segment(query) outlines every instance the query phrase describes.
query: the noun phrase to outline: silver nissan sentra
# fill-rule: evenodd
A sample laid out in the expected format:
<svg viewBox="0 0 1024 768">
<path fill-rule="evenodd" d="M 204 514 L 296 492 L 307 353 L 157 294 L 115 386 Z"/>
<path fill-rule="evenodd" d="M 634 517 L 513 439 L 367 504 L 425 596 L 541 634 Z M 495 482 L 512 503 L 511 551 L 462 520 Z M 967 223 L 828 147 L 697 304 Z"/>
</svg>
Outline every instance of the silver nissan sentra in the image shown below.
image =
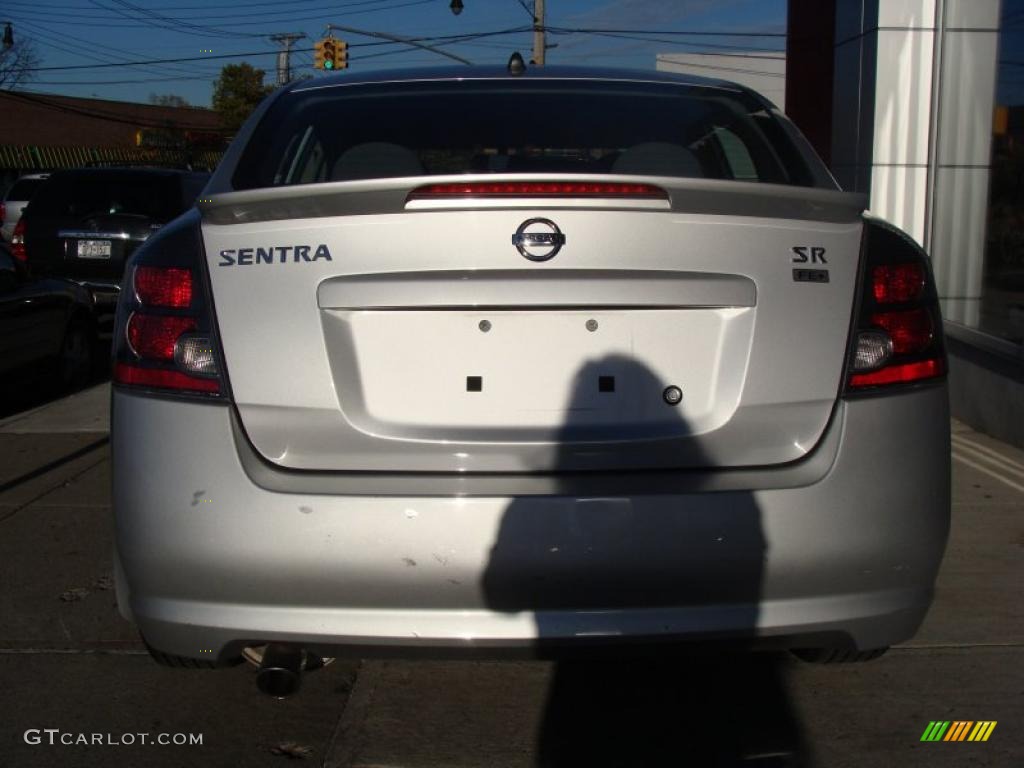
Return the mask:
<svg viewBox="0 0 1024 768">
<path fill-rule="evenodd" d="M 949 425 L 942 327 L 928 258 L 909 236 L 866 213 L 864 197 L 842 192 L 797 130 L 769 101 L 739 85 L 666 73 L 547 68 L 524 71 L 473 68 L 323 77 L 280 89 L 263 103 L 236 137 L 195 209 L 162 229 L 133 256 L 122 285 L 115 338 L 112 430 L 118 602 L 161 662 L 188 665 L 262 656 L 270 690 L 286 693 L 309 660 L 360 649 L 566 653 L 582 646 L 705 641 L 792 649 L 811 661 L 867 659 L 914 635 L 929 606 L 949 527 Z"/>
</svg>

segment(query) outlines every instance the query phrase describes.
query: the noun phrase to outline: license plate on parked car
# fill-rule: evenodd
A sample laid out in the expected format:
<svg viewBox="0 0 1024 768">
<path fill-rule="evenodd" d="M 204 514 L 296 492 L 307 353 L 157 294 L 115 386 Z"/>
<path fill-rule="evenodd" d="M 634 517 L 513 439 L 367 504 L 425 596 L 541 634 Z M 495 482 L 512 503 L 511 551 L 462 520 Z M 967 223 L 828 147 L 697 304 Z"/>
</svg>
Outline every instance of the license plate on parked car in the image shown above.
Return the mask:
<svg viewBox="0 0 1024 768">
<path fill-rule="evenodd" d="M 111 241 L 107 240 L 82 240 L 77 242 L 77 254 L 79 258 L 94 258 L 109 259 L 111 255 Z"/>
</svg>

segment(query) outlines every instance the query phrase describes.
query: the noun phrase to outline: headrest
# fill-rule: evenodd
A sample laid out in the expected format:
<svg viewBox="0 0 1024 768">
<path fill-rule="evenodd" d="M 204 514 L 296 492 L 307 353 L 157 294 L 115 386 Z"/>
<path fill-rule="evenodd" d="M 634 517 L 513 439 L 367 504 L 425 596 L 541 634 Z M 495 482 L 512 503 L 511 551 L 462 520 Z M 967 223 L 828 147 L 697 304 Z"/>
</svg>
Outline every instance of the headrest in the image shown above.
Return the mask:
<svg viewBox="0 0 1024 768">
<path fill-rule="evenodd" d="M 330 181 L 336 181 L 371 178 L 412 176 L 423 175 L 424 169 L 417 156 L 412 150 L 396 144 L 381 142 L 368 142 L 353 146 L 341 154 L 333 166 Z"/>
<path fill-rule="evenodd" d="M 666 142 L 645 142 L 633 146 L 623 151 L 613 164 L 611 172 L 619 174 L 700 177 L 704 175 L 698 160 L 692 151 L 679 145 Z"/>
</svg>

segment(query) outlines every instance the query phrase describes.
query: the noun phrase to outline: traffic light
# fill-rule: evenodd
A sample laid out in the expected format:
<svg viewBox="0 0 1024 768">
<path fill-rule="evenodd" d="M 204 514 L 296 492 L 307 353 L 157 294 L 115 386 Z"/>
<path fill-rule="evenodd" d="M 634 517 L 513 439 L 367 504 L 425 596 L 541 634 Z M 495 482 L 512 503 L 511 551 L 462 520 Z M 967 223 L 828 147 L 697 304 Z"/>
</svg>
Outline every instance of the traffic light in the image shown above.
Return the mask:
<svg viewBox="0 0 1024 768">
<path fill-rule="evenodd" d="M 314 68 L 330 71 L 347 68 L 347 43 L 329 36 L 316 42 L 314 50 Z"/>
<path fill-rule="evenodd" d="M 333 41 L 330 37 L 316 41 L 314 48 L 314 67 L 317 69 L 333 69 L 333 56 L 326 53 L 329 46 L 333 54 Z"/>
</svg>

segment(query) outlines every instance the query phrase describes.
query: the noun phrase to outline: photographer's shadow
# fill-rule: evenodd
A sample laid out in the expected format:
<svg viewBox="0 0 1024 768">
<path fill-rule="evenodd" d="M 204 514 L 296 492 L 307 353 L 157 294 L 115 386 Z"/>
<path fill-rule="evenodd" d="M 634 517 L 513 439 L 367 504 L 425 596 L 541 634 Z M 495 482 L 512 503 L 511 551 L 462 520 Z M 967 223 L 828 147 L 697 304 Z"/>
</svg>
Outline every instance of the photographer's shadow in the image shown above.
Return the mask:
<svg viewBox="0 0 1024 768">
<path fill-rule="evenodd" d="M 577 374 L 557 440 L 557 487 L 551 495 L 516 501 L 505 511 L 482 584 L 489 608 L 506 613 L 532 612 L 536 623 L 538 656 L 557 658 L 537 745 L 537 765 L 547 766 L 800 765 L 797 730 L 782 682 L 779 656 L 746 652 L 756 631 L 766 546 L 756 501 L 748 491 L 669 496 L 668 478 L 691 476 L 710 463 L 689 438 L 685 404 L 669 405 L 662 397 L 668 383 L 630 357 L 610 356 L 584 364 Z M 632 472 L 631 488 L 615 488 L 620 474 L 583 469 L 610 448 L 627 459 L 652 448 L 628 441 L 628 436 L 657 435 L 657 455 L 695 469 Z M 642 635 L 649 642 L 624 644 L 615 640 Z M 710 628 L 717 630 L 700 643 L 693 637 Z"/>
</svg>

